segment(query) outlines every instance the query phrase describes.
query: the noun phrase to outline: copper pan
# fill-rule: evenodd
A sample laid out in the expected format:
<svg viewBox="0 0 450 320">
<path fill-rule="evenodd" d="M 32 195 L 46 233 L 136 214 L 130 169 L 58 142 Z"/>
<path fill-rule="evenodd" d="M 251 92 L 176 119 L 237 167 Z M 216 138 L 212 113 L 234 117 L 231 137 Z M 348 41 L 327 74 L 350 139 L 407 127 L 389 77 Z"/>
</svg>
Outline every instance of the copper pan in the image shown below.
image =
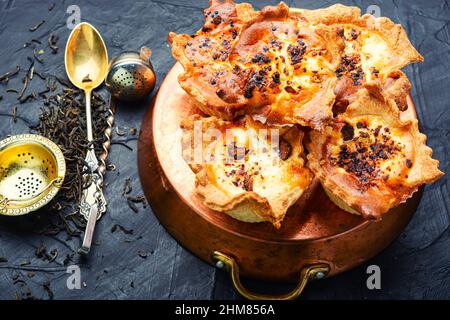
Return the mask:
<svg viewBox="0 0 450 320">
<path fill-rule="evenodd" d="M 138 160 L 141 182 L 146 196 L 155 214 L 171 235 L 186 248 L 205 261 L 220 268 L 230 271 L 235 288 L 246 298 L 255 299 L 263 298 L 288 299 L 298 297 L 308 281 L 314 278 L 330 277 L 363 263 L 381 251 L 399 235 L 409 221 L 417 207 L 422 193 L 418 192 L 404 204 L 392 210 L 380 221 L 365 220 L 358 216 L 346 213 L 331 202 L 325 194 L 319 183 L 315 182 L 308 194 L 289 210 L 280 230 L 276 230 L 268 223 L 249 224 L 235 220 L 222 213 L 213 211 L 203 206 L 193 193 L 194 185 L 194 175 L 181 156 L 180 133 L 179 124 L 180 120 L 197 111 L 194 104 L 178 84 L 177 77 L 183 68 L 177 63 L 168 74 L 150 108 L 144 117 L 141 129 L 138 148 Z M 270 281 L 299 283 L 297 287 L 290 293 L 280 296 L 265 296 L 250 292 L 243 287 L 239 276 L 243 276 Z M 409 111 L 401 117 L 416 117 L 413 102 L 409 99 Z"/>
</svg>

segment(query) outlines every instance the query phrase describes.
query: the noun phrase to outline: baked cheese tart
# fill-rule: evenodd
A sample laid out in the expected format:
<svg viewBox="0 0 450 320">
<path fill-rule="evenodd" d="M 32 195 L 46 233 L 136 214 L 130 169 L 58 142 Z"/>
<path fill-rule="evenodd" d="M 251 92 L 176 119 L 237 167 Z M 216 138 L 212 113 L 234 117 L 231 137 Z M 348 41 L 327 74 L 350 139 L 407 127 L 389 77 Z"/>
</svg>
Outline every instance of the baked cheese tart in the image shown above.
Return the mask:
<svg viewBox="0 0 450 320">
<path fill-rule="evenodd" d="M 205 26 L 194 35 L 178 34 L 171 33 L 168 38 L 172 44 L 173 55 L 184 66 L 184 72 L 179 78 L 180 85 L 198 102 L 201 110 L 207 114 L 229 120 L 243 114 L 252 114 L 261 121 L 271 124 L 297 123 L 319 129 L 324 123 L 332 118 L 332 106 L 335 98 L 333 93 L 337 79 L 335 71 L 340 62 L 340 52 L 345 46 L 334 29 L 326 25 L 314 26 L 298 15 L 290 15 L 288 7 L 282 2 L 276 6 L 268 6 L 257 12 L 248 4 L 235 4 L 232 0 L 211 1 L 211 7 L 205 10 Z"/>
<path fill-rule="evenodd" d="M 297 127 L 283 128 L 271 128 L 254 121 L 248 116 L 234 122 L 222 120 L 216 117 L 203 117 L 195 115 L 181 121 L 181 126 L 184 131 L 182 142 L 183 157 L 190 165 L 196 175 L 195 184 L 195 192 L 206 206 L 214 210 L 226 213 L 236 219 L 253 223 L 267 221 L 279 228 L 287 210 L 298 200 L 309 186 L 312 179 L 312 173 L 305 165 L 302 141 L 304 135 Z M 194 158 L 198 153 L 202 155 L 201 159 Z"/>
<path fill-rule="evenodd" d="M 409 93 L 410 84 L 406 76 L 398 70 L 413 62 L 424 61 L 422 57 L 411 44 L 405 31 L 401 25 L 393 23 L 390 19 L 383 17 L 377 18 L 370 14 L 361 15 L 360 9 L 356 7 L 348 7 L 340 4 L 336 4 L 327 8 L 315 10 L 293 9 L 294 12 L 315 25 L 325 24 L 332 27 L 340 38 L 337 42 L 343 42 L 344 49 L 341 54 L 341 62 L 335 71 L 338 78 L 338 82 L 335 92 L 338 104 L 348 104 L 361 87 L 367 86 L 395 101 L 402 111 L 407 107 L 406 98 Z"/>
<path fill-rule="evenodd" d="M 349 212 L 372 218 L 379 218 L 390 209 L 404 202 L 416 192 L 421 185 L 433 182 L 444 174 L 438 169 L 439 161 L 431 159 L 432 151 L 425 143 L 426 137 L 419 132 L 417 119 L 400 121 L 399 111 L 393 100 L 385 100 L 370 94 L 368 90 L 359 90 L 354 101 L 348 107 L 345 112 L 339 115 L 332 124 L 328 125 L 323 132 L 314 131 L 310 132 L 310 141 L 307 145 L 309 152 L 308 157 L 308 166 L 319 180 L 332 201 L 345 210 Z"/>
<path fill-rule="evenodd" d="M 392 208 L 406 201 L 424 184 L 433 182 L 444 174 L 438 168 L 439 163 L 431 158 L 432 151 L 425 143 L 426 137 L 419 132 L 417 120 L 406 120 L 400 112 L 406 109 L 411 84 L 401 69 L 408 64 L 424 60 L 409 41 L 404 29 L 387 18 L 361 14 L 361 9 L 338 4 L 319 10 L 289 9 L 283 2 L 257 11 L 248 3 L 235 4 L 232 0 L 211 0 L 209 8 L 204 11 L 205 23 L 201 30 L 192 35 L 169 33 L 173 56 L 185 67 L 178 80 L 183 89 L 197 102 L 204 116 L 196 115 L 182 121 L 183 135 L 183 155 L 196 175 L 196 194 L 206 206 L 246 222 L 268 221 L 279 228 L 287 210 L 303 195 L 315 175 L 332 201 L 348 212 L 378 219 Z M 303 140 L 306 131 L 308 153 L 305 165 Z M 256 131 L 269 132 L 265 135 L 254 135 Z M 275 132 L 278 139 L 276 145 L 272 145 Z M 224 139 L 230 132 L 233 140 Z M 255 152 L 260 146 L 265 152 Z M 195 140 L 200 132 L 200 141 Z"/>
</svg>

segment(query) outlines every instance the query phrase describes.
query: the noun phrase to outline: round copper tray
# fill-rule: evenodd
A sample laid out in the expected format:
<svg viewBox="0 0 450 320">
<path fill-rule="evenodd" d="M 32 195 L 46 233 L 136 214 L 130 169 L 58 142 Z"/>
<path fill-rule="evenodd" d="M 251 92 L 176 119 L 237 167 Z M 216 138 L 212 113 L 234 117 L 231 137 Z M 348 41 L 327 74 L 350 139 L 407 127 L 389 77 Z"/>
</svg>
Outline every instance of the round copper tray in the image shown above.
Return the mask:
<svg viewBox="0 0 450 320">
<path fill-rule="evenodd" d="M 409 221 L 421 198 L 421 192 L 416 193 L 413 198 L 390 212 L 380 221 L 365 220 L 358 216 L 347 213 L 332 203 L 325 194 L 319 183 L 315 182 L 309 195 L 305 196 L 289 210 L 280 230 L 275 230 L 270 223 L 251 224 L 237 221 L 222 213 L 213 211 L 202 205 L 193 193 L 194 185 L 194 175 L 181 156 L 180 130 L 179 126 L 180 120 L 197 111 L 196 107 L 178 83 L 177 78 L 183 68 L 177 63 L 168 74 L 150 108 L 143 119 L 138 148 L 139 173 L 145 194 L 155 214 L 171 235 L 189 250 L 207 262 L 232 270 L 234 284 L 238 291 L 250 298 L 260 297 L 244 291 L 239 280 L 239 274 L 253 278 L 284 282 L 300 282 L 296 292 L 283 297 L 293 297 L 299 294 L 308 280 L 313 277 L 332 276 L 361 264 L 378 253 L 397 237 Z M 409 99 L 408 113 L 404 113 L 401 117 L 416 117 L 413 102 Z"/>
</svg>

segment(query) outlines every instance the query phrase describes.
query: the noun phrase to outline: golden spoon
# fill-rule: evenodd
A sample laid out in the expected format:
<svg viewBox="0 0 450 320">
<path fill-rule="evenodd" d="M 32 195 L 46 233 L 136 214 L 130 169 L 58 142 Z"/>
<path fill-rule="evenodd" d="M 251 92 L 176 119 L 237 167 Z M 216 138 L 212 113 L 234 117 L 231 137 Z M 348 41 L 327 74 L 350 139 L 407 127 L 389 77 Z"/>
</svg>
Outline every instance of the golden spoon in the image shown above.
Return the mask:
<svg viewBox="0 0 450 320">
<path fill-rule="evenodd" d="M 80 248 L 79 252 L 85 254 L 89 252 L 95 227 L 96 221 L 106 209 L 106 201 L 101 190 L 102 180 L 102 176 L 98 172 L 98 160 L 94 152 L 93 139 L 91 107 L 91 98 L 92 90 L 100 85 L 104 80 L 106 76 L 108 64 L 108 57 L 106 48 L 103 40 L 99 33 L 93 26 L 84 22 L 79 24 L 72 30 L 67 43 L 65 53 L 65 66 L 67 74 L 71 82 L 77 87 L 85 92 L 86 102 L 86 112 L 87 138 L 90 145 L 86 155 L 86 164 L 89 168 L 91 173 L 88 177 L 91 181 L 89 187 L 83 190 L 83 194 L 80 206 L 80 212 L 87 220 L 87 224 L 82 247 Z"/>
</svg>

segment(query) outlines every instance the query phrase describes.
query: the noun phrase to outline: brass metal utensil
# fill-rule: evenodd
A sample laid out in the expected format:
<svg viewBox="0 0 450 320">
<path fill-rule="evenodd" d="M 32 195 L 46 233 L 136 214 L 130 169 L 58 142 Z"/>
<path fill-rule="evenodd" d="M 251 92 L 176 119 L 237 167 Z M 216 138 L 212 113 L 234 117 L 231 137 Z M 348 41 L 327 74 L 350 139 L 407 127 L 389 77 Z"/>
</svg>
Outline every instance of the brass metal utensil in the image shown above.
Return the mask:
<svg viewBox="0 0 450 320">
<path fill-rule="evenodd" d="M 64 179 L 66 167 L 64 157 L 58 146 L 48 139 L 39 135 L 29 134 L 21 134 L 6 138 L 0 142 L 0 214 L 5 215 L 14 216 L 23 215 L 40 208 L 46 204 L 56 195 L 60 188 Z"/>
<path fill-rule="evenodd" d="M 87 181 L 89 186 L 83 190 L 83 194 L 80 205 L 80 212 L 87 220 L 87 224 L 82 246 L 78 252 L 86 255 L 90 250 L 93 234 L 95 227 L 96 221 L 106 210 L 106 202 L 102 190 L 103 179 L 102 174 L 98 171 L 99 167 L 99 163 L 94 151 L 91 111 L 91 98 L 92 90 L 101 84 L 105 78 L 108 65 L 108 57 L 106 48 L 103 40 L 99 33 L 93 26 L 84 22 L 79 24 L 72 30 L 67 43 L 65 53 L 65 65 L 67 74 L 71 82 L 80 89 L 84 90 L 86 98 L 86 110 L 87 136 L 90 146 L 87 152 L 85 161 L 90 173 L 82 177 Z"/>
</svg>

